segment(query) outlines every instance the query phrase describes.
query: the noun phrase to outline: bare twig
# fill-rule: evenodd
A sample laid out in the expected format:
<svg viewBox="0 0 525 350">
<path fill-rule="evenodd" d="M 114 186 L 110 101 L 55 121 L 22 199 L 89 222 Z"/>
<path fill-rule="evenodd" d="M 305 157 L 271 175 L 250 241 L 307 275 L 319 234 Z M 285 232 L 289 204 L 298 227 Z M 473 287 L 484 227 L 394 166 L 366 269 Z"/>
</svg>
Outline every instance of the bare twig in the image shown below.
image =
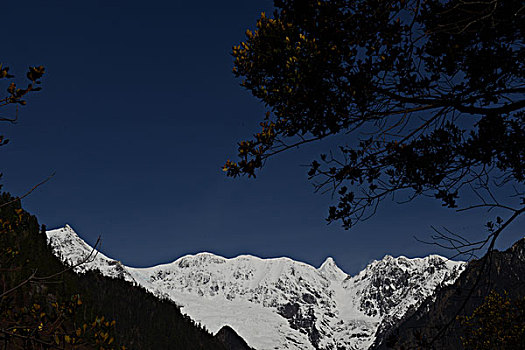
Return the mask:
<svg viewBox="0 0 525 350">
<path fill-rule="evenodd" d="M 37 270 L 35 269 L 31 275 L 25 280 L 14 287 L 0 294 L 0 298 L 2 298 L 7 295 L 20 288 L 33 280 L 36 274 Z"/>
<path fill-rule="evenodd" d="M 38 281 L 40 282 L 49 280 L 53 278 L 63 274 L 70 270 L 87 263 L 93 262 L 99 252 L 96 248 L 100 243 L 101 237 L 99 236 L 97 240 L 90 253 L 79 262 L 60 271 L 56 273 L 47 276 L 41 277 L 36 277 L 37 270 L 35 269 L 31 275 L 27 279 L 20 283 L 16 286 L 0 294 L 0 298 L 1 298 L 15 291 L 25 285 L 31 282 Z"/>
<path fill-rule="evenodd" d="M 450 319 L 439 331 L 432 339 L 429 345 L 434 344 L 437 340 L 441 338 L 449 327 L 455 322 L 457 318 L 465 308 L 467 304 L 470 300 L 475 290 L 479 284 L 484 271 L 488 264 L 487 262 L 490 261 L 492 253 L 493 252 L 495 243 L 501 232 L 516 219 L 520 215 L 525 212 L 525 206 L 522 209 L 516 210 L 514 214 L 503 223 L 502 223 L 500 227 L 489 236 L 492 238 L 487 238 L 487 243 L 490 239 L 490 243 L 487 249 L 487 253 L 485 255 L 482 260 L 482 264 L 477 276 L 475 282 L 471 288 L 470 288 L 466 297 L 461 305 Z"/>
<path fill-rule="evenodd" d="M 44 180 L 34 186 L 27 192 L 21 196 L 14 199 L 8 202 L 1 204 L 0 207 L 1 208 L 3 207 L 11 204 L 28 196 L 29 195 L 39 187 L 47 182 L 53 177 L 55 176 L 56 172 L 54 172 Z"/>
</svg>

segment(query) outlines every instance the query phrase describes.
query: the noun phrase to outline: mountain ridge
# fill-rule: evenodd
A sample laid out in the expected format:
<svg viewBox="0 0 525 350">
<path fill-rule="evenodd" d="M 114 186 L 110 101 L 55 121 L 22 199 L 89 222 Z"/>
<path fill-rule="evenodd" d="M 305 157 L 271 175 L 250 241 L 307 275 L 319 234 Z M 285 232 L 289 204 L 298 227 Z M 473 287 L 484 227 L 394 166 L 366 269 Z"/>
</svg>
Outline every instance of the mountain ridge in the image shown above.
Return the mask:
<svg viewBox="0 0 525 350">
<path fill-rule="evenodd" d="M 298 262 L 286 257 L 265 259 L 245 254 L 232 258 L 226 258 L 210 253 L 204 252 L 182 256 L 170 263 L 143 268 L 128 267 L 100 253 L 93 262 L 77 267 L 77 273 L 95 269 L 108 276 L 122 278 L 145 288 L 158 297 L 170 299 L 182 307 L 182 311 L 215 334 L 225 325 L 231 326 L 250 346 L 259 350 L 272 349 L 366 349 L 372 344 L 378 331 L 390 327 L 410 309 L 430 295 L 437 287 L 454 281 L 465 265 L 436 255 L 423 258 L 392 257 L 388 255 L 381 260 L 374 260 L 365 269 L 353 276 L 347 274 L 337 266 L 333 258 L 329 257 L 317 268 L 303 262 Z M 93 249 L 79 237 L 70 225 L 63 228 L 48 231 L 48 240 L 54 251 L 63 261 L 71 265 Z"/>
</svg>

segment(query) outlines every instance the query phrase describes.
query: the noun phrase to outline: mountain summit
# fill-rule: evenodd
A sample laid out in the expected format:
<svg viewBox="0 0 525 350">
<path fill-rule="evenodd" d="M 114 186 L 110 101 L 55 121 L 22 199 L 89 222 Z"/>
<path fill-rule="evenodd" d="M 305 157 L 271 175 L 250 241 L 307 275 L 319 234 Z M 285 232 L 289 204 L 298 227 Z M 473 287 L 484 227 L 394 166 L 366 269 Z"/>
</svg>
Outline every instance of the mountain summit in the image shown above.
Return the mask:
<svg viewBox="0 0 525 350">
<path fill-rule="evenodd" d="M 214 333 L 228 325 L 252 347 L 259 350 L 280 349 L 304 350 L 309 349 L 368 349 L 375 339 L 377 334 L 390 328 L 410 310 L 416 308 L 440 286 L 454 282 L 464 268 L 464 263 L 452 261 L 436 255 L 423 258 L 387 257 L 371 263 L 355 276 L 346 275 L 330 257 L 318 268 L 287 258 L 264 259 L 248 255 L 243 255 L 230 259 L 207 253 L 184 256 L 171 263 L 145 268 L 128 267 L 98 252 L 93 261 L 78 267 L 77 273 L 95 269 L 107 276 L 124 279 L 145 288 L 158 297 L 170 299 L 182 307 L 182 311 Z M 67 225 L 63 228 L 47 231 L 48 241 L 56 255 L 69 264 L 76 264 L 92 251 L 91 247 L 79 237 L 71 227 Z"/>
</svg>

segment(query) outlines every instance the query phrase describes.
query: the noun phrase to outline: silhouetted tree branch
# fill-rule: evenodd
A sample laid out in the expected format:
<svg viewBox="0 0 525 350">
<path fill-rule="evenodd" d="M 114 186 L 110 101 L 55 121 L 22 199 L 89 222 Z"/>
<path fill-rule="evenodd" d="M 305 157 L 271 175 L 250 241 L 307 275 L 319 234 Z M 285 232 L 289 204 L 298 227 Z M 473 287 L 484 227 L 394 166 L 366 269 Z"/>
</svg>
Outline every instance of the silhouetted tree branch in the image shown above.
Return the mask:
<svg viewBox="0 0 525 350">
<path fill-rule="evenodd" d="M 311 142 L 320 142 L 334 135 L 348 135 L 336 150 L 329 150 L 311 163 L 308 174 L 318 192 L 332 194 L 339 201 L 329 208 L 328 222 L 340 221 L 345 229 L 374 215 L 383 199 L 391 199 L 403 203 L 424 196 L 437 198 L 444 207 L 460 209 L 516 210 L 524 200 L 525 160 L 525 42 L 522 25 L 525 15 L 521 2 L 513 0 L 472 2 L 460 0 L 449 0 L 441 2 L 356 0 L 313 1 L 275 0 L 276 11 L 270 16 L 262 13 L 254 31 L 246 30 L 246 40 L 233 48 L 234 74 L 242 79 L 241 85 L 264 103 L 267 109 L 260 131 L 251 139 L 238 143 L 238 161 L 228 160 L 223 168 L 227 175 L 255 177 L 257 171 L 273 156 Z M 510 186 L 516 187 L 521 195 L 498 198 Z M 452 249 L 461 248 L 456 241 Z"/>
</svg>

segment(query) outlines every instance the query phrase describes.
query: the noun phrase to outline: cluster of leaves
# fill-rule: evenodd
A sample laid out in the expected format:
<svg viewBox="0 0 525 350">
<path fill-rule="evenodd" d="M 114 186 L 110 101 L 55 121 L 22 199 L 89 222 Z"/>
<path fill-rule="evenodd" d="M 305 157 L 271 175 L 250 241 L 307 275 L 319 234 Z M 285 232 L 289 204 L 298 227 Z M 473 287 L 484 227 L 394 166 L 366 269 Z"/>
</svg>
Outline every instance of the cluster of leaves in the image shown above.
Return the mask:
<svg viewBox="0 0 525 350">
<path fill-rule="evenodd" d="M 265 104 L 268 110 L 260 132 L 251 139 L 239 143 L 238 152 L 239 161 L 228 161 L 222 169 L 231 177 L 246 175 L 253 178 L 269 157 L 297 146 L 339 134 L 350 134 L 342 145 L 312 162 L 309 175 L 317 190 L 330 191 L 339 197 L 339 202 L 330 208 L 328 221 L 340 221 L 346 229 L 373 214 L 381 200 L 399 193 L 408 201 L 422 194 L 434 197 L 447 207 L 455 208 L 464 190 L 472 190 L 481 197 L 480 204 L 488 206 L 500 206 L 500 201 L 493 200 L 494 183 L 489 180 L 498 177 L 498 184 L 511 183 L 522 186 L 524 182 L 525 142 L 525 8 L 520 0 L 492 0 L 473 2 L 458 0 L 434 1 L 408 0 L 274 0 L 276 9 L 272 17 L 262 14 L 254 31 L 247 30 L 245 42 L 233 47 L 234 74 L 242 80 L 241 84 Z M 514 199 L 524 198 L 524 191 L 518 187 Z"/>
<path fill-rule="evenodd" d="M 30 81 L 25 88 L 19 88 L 15 82 L 10 83 L 7 89 L 7 96 L 1 99 L 0 100 L 0 108 L 11 104 L 18 106 L 19 105 L 26 105 L 26 100 L 24 99 L 29 93 L 39 91 L 41 90 L 40 83 L 41 85 L 41 79 L 45 72 L 45 69 L 42 65 L 37 67 L 29 67 L 26 77 Z M 9 73 L 9 67 L 0 64 L 0 79 L 10 79 L 15 77 Z M 14 117 L 1 117 L 0 121 L 17 122 L 17 112 Z"/>
<path fill-rule="evenodd" d="M 479 307 L 475 309 L 472 315 L 459 317 L 465 334 L 462 338 L 462 343 L 465 349 L 482 350 L 502 349 L 515 350 L 522 349 L 525 342 L 525 298 L 520 298 L 513 300 L 505 293 L 501 295 L 496 292 L 492 291 L 485 299 Z"/>
<path fill-rule="evenodd" d="M 41 83 L 41 79 L 45 72 L 45 68 L 42 65 L 37 67 L 29 67 L 26 77 L 30 81 L 26 88 L 20 88 L 13 82 L 10 83 L 7 88 L 7 94 L 4 98 L 0 98 L 0 107 L 6 107 L 10 105 L 16 106 L 12 116 L 8 116 L 0 115 L 0 122 L 16 123 L 18 119 L 18 106 L 22 105 L 26 105 L 26 101 L 24 98 L 30 93 L 42 90 L 40 86 Z M 5 79 L 11 79 L 15 77 L 9 73 L 9 68 L 0 63 L 0 80 Z M 6 145 L 10 140 L 3 135 L 0 135 L 0 146 Z"/>
<path fill-rule="evenodd" d="M 61 303 L 55 302 L 41 304 L 35 303 L 29 307 L 29 305 L 6 307 L 2 308 L 1 321 L 2 326 L 0 330 L 5 344 L 15 347 L 23 345 L 25 349 L 51 348 L 68 349 L 114 349 L 112 343 L 116 340 L 112 335 L 115 331 L 115 321 L 104 321 L 104 317 L 96 317 L 92 323 L 83 323 L 82 327 L 73 328 L 76 323 L 72 322 L 82 305 L 80 295 L 72 295 L 70 300 Z M 117 348 L 125 350 L 125 345 Z"/>
</svg>

